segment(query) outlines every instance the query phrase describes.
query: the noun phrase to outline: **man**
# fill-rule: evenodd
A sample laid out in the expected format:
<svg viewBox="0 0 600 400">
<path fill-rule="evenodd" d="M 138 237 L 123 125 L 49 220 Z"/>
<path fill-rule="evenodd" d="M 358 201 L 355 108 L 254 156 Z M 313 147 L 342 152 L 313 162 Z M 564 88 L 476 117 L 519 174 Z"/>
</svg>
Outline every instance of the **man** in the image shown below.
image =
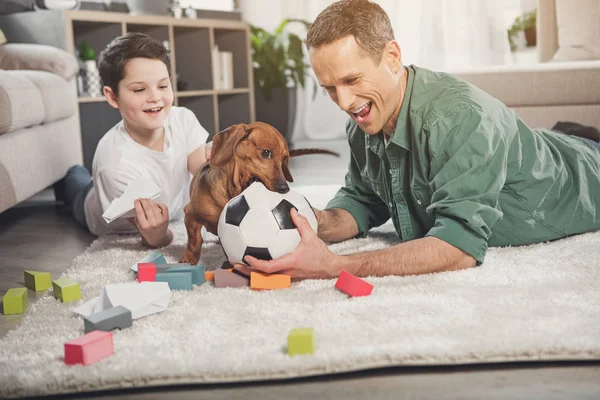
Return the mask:
<svg viewBox="0 0 600 400">
<path fill-rule="evenodd" d="M 307 40 L 311 63 L 319 82 L 338 106 L 350 115 L 346 130 L 351 151 L 351 159 L 345 185 L 328 204 L 326 210 L 316 212 L 319 221 L 318 236 L 311 230 L 305 218 L 292 211 L 292 217 L 303 237 L 298 248 L 288 255 L 269 262 L 246 257 L 251 268 L 269 273 L 280 272 L 300 278 L 332 278 L 344 270 L 359 276 L 406 275 L 465 269 L 482 263 L 488 246 L 524 245 L 600 229 L 600 144 L 560 133 L 530 128 L 511 110 L 494 98 L 462 80 L 416 67 L 402 65 L 401 50 L 394 38 L 389 18 L 379 6 L 366 0 L 344 0 L 333 4 L 319 15 L 309 30 Z M 402 243 L 386 249 L 344 256 L 332 254 L 323 241 L 336 242 L 366 235 L 369 230 L 386 222 L 391 217 Z M 245 273 L 249 268 L 236 266 Z"/>
</svg>

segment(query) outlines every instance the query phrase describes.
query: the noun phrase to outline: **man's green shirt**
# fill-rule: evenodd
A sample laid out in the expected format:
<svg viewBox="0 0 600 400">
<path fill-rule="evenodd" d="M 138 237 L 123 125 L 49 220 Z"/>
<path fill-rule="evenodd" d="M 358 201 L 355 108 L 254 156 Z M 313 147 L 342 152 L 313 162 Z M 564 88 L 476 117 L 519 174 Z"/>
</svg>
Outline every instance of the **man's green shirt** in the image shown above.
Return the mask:
<svg viewBox="0 0 600 400">
<path fill-rule="evenodd" d="M 341 208 L 350 212 L 356 220 L 361 237 L 372 228 L 383 224 L 391 217 L 396 230 L 402 241 L 431 236 L 438 237 L 471 255 L 481 264 L 488 246 L 523 245 L 600 229 L 600 151 L 578 138 L 547 130 L 530 128 L 511 110 L 498 100 L 472 85 L 450 75 L 410 66 L 406 91 L 395 130 L 387 145 L 382 133 L 369 136 L 351 118 L 345 127 L 352 154 L 345 185 L 328 204 L 326 208 Z"/>
</svg>

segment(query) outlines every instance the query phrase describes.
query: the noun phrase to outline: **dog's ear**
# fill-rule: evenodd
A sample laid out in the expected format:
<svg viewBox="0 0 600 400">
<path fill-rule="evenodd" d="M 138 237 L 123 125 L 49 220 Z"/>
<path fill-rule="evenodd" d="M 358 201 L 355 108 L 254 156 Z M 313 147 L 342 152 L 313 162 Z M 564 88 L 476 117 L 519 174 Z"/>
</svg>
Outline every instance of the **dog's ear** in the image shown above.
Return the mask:
<svg viewBox="0 0 600 400">
<path fill-rule="evenodd" d="M 209 163 L 211 167 L 220 168 L 227 164 L 232 159 L 236 147 L 240 141 L 249 135 L 251 131 L 247 125 L 241 124 L 234 125 L 216 134 L 213 139 L 213 143 L 211 151 L 211 156 Z"/>
<path fill-rule="evenodd" d="M 288 182 L 292 182 L 294 181 L 288 166 L 289 162 L 289 157 L 285 157 L 282 163 L 282 169 L 284 176 Z"/>
</svg>

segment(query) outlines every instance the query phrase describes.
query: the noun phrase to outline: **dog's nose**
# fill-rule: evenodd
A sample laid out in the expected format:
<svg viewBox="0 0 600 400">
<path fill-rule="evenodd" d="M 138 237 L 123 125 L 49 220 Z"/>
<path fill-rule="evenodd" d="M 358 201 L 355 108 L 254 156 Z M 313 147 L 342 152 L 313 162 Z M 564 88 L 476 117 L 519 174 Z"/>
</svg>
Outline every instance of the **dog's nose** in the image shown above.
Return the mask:
<svg viewBox="0 0 600 400">
<path fill-rule="evenodd" d="M 283 183 L 281 184 L 277 184 L 275 190 L 279 193 L 285 194 L 285 193 L 289 192 L 289 187 L 287 183 Z"/>
</svg>

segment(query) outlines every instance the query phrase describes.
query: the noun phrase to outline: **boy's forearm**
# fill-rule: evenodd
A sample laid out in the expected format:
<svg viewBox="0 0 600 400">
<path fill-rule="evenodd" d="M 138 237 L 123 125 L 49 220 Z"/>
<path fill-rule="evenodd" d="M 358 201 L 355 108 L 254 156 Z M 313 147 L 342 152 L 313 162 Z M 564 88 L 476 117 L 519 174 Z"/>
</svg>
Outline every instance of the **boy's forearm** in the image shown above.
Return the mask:
<svg viewBox="0 0 600 400">
<path fill-rule="evenodd" d="M 318 235 L 324 242 L 338 242 L 352 238 L 358 234 L 358 226 L 353 216 L 346 210 L 338 208 L 323 210 L 320 211 L 316 210 L 319 219 L 318 230 Z"/>
<path fill-rule="evenodd" d="M 149 241 L 145 238 L 143 234 L 140 233 L 142 237 L 142 243 L 147 246 L 152 248 L 156 248 L 163 247 L 170 244 L 172 242 L 173 238 L 173 234 L 171 230 L 167 229 L 166 233 L 160 238 L 158 240 L 154 241 Z"/>
</svg>

